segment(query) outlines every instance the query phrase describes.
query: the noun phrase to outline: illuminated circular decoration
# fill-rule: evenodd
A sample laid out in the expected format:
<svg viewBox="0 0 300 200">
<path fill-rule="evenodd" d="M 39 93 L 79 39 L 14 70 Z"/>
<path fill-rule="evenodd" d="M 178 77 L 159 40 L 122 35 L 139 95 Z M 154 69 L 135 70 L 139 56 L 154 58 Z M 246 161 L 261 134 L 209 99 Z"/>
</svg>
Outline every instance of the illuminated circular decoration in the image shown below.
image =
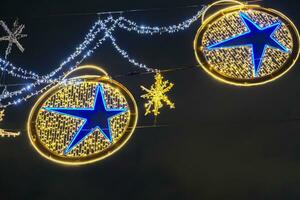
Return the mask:
<svg viewBox="0 0 300 200">
<path fill-rule="evenodd" d="M 278 11 L 261 7 L 257 5 L 239 5 L 230 7 L 220 10 L 205 20 L 196 35 L 194 42 L 194 49 L 197 60 L 203 69 L 209 74 L 216 79 L 230 84 L 242 86 L 249 86 L 260 85 L 274 80 L 282 76 L 293 67 L 299 55 L 299 34 L 294 24 L 288 18 Z"/>
<path fill-rule="evenodd" d="M 93 66 L 83 66 L 76 69 L 77 73 L 80 70 L 99 70 L 105 74 L 101 76 L 89 75 L 83 75 L 66 79 L 66 80 L 51 88 L 41 96 L 32 109 L 28 121 L 28 133 L 30 141 L 36 150 L 44 157 L 55 162 L 68 165 L 79 165 L 91 163 L 105 158 L 113 154 L 119 149 L 128 141 L 136 127 L 138 112 L 135 100 L 128 90 L 124 86 L 112 79 L 102 70 Z"/>
</svg>

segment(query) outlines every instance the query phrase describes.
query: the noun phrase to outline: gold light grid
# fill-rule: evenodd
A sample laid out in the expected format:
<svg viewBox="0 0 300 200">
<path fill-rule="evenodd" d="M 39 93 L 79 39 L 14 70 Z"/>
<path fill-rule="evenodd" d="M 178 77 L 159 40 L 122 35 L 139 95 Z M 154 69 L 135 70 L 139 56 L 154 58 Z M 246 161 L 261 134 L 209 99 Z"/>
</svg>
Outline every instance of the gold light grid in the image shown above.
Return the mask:
<svg viewBox="0 0 300 200">
<path fill-rule="evenodd" d="M 204 48 L 219 42 L 244 33 L 248 30 L 239 16 L 239 10 L 225 15 L 214 22 L 210 24 L 203 36 L 202 45 L 203 52 L 210 66 L 217 72 L 226 77 L 237 79 L 253 79 L 257 77 L 254 77 L 252 58 L 252 51 L 251 47 L 228 48 L 208 50 Z M 272 74 L 280 69 L 287 61 L 290 55 L 289 53 L 285 53 L 273 48 L 267 48 L 258 77 L 266 76 Z M 246 10 L 245 13 L 262 28 L 266 27 L 280 21 L 278 17 L 272 15 L 258 10 Z M 283 23 L 273 36 L 276 39 L 289 50 L 293 50 L 293 40 L 291 34 L 287 25 Z"/>
<path fill-rule="evenodd" d="M 103 136 L 99 130 L 96 130 L 74 148 L 71 152 L 64 156 L 64 151 L 72 139 L 74 135 L 81 126 L 83 122 L 82 120 L 73 117 L 47 111 L 41 108 L 39 110 L 36 119 L 36 124 L 35 126 L 37 135 L 39 138 L 40 142 L 44 147 L 57 156 L 73 158 L 84 157 L 99 153 L 108 148 L 112 145 L 118 142 L 123 135 L 128 126 L 130 118 L 130 112 L 128 108 L 128 104 L 126 100 L 119 90 L 106 83 L 88 82 L 82 82 L 78 84 L 72 84 L 64 86 L 58 91 L 52 95 L 49 99 L 45 101 L 42 107 L 82 108 L 89 108 L 93 107 L 96 87 L 99 83 L 102 85 L 104 93 L 104 98 L 109 109 L 126 108 L 128 111 L 111 119 L 110 123 L 113 142 L 112 144 Z"/>
</svg>

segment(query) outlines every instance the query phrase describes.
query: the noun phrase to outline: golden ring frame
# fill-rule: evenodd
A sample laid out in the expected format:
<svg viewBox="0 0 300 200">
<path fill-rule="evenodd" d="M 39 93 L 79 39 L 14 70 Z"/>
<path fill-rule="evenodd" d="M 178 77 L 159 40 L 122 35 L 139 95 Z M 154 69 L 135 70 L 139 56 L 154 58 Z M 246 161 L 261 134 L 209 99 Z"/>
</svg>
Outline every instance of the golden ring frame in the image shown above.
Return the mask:
<svg viewBox="0 0 300 200">
<path fill-rule="evenodd" d="M 236 6 L 231 6 L 227 8 L 221 10 L 212 15 L 205 20 L 203 15 L 202 20 L 202 26 L 198 30 L 196 36 L 194 40 L 194 52 L 197 60 L 201 67 L 211 76 L 217 80 L 225 83 L 237 86 L 253 86 L 262 85 L 274 81 L 279 78 L 286 74 L 295 64 L 299 56 L 300 50 L 299 32 L 296 27 L 290 19 L 281 13 L 275 10 L 271 9 L 264 8 L 258 5 L 251 5 L 241 4 L 240 2 L 228 0 L 220 1 L 222 4 L 223 2 L 240 4 Z M 294 50 L 285 64 L 285 65 L 275 72 L 267 76 L 262 77 L 258 78 L 248 79 L 240 79 L 230 78 L 222 75 L 211 67 L 207 61 L 204 54 L 201 50 L 202 44 L 202 39 L 201 39 L 208 28 L 210 23 L 227 14 L 233 12 L 240 10 L 246 10 L 248 9 L 253 9 L 265 12 L 274 15 L 279 16 L 284 23 L 286 23 L 292 35 L 294 43 L 293 48 Z M 209 8 L 219 3 L 215 1 L 215 3 L 208 7 Z"/>
<path fill-rule="evenodd" d="M 28 135 L 30 142 L 34 148 L 40 155 L 48 160 L 64 165 L 75 166 L 90 164 L 104 159 L 110 156 L 116 152 L 124 146 L 131 137 L 137 125 L 138 113 L 137 105 L 133 96 L 125 87 L 116 81 L 111 79 L 103 69 L 95 66 L 88 65 L 79 67 L 67 74 L 66 74 L 65 78 L 71 75 L 76 71 L 87 69 L 91 69 L 96 70 L 104 74 L 104 76 L 87 75 L 79 76 L 74 78 L 70 78 L 69 80 L 80 79 L 88 82 L 107 83 L 118 89 L 120 93 L 124 96 L 128 104 L 130 113 L 130 119 L 126 131 L 119 141 L 106 149 L 98 153 L 85 157 L 73 158 L 69 158 L 57 155 L 49 151 L 40 141 L 38 136 L 36 132 L 35 124 L 37 115 L 39 110 L 45 101 L 51 96 L 61 89 L 63 83 L 60 83 L 54 86 L 47 91 L 40 97 L 31 110 L 28 119 L 27 125 Z"/>
</svg>

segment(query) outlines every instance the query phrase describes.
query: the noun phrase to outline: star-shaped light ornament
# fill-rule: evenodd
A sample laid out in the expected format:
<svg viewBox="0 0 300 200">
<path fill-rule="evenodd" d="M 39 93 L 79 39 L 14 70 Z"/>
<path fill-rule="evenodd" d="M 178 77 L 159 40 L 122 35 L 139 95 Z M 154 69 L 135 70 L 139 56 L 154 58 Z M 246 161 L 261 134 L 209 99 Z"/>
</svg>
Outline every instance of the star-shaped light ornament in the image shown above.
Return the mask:
<svg viewBox="0 0 300 200">
<path fill-rule="evenodd" d="M 175 108 L 175 104 L 170 100 L 166 94 L 167 93 L 172 89 L 174 85 L 173 83 L 169 83 L 169 81 L 164 81 L 162 76 L 161 73 L 156 73 L 155 78 L 155 83 L 148 90 L 146 87 L 142 86 L 141 87 L 143 91 L 148 92 L 140 97 L 145 98 L 143 99 L 149 100 L 145 104 L 145 108 L 146 110 L 145 115 L 146 115 L 153 113 L 156 117 L 160 114 L 159 110 L 163 107 L 164 103 L 170 107 L 170 109 L 174 109 Z"/>
<path fill-rule="evenodd" d="M 262 28 L 251 19 L 244 13 L 240 11 L 240 17 L 248 30 L 244 33 L 230 38 L 222 41 L 218 43 L 207 47 L 208 51 L 209 50 L 224 48 L 234 48 L 243 46 L 247 46 L 251 47 L 252 51 L 252 62 L 254 67 L 253 70 L 254 77 L 258 76 L 262 63 L 266 53 L 266 48 L 274 48 L 279 50 L 285 53 L 289 53 L 291 51 L 284 47 L 278 40 L 274 38 L 274 34 L 280 27 L 282 23 L 278 22 L 264 28 Z"/>
<path fill-rule="evenodd" d="M 3 28 L 7 35 L 5 36 L 0 37 L 0 41 L 7 41 L 8 43 L 8 45 L 5 52 L 5 58 L 6 60 L 9 54 L 10 54 L 12 50 L 12 46 L 15 44 L 21 52 L 24 52 L 24 47 L 20 44 L 19 40 L 23 38 L 27 37 L 27 35 L 22 33 L 25 27 L 23 24 L 19 25 L 18 20 L 15 21 L 13 25 L 12 30 L 10 30 L 4 21 L 0 20 L 0 24 L 2 28 Z"/>
<path fill-rule="evenodd" d="M 276 10 L 262 7 L 258 5 L 242 4 L 238 6 L 229 6 L 223 9 L 217 11 L 210 17 L 202 19 L 203 23 L 199 28 L 195 37 L 194 44 L 195 55 L 198 62 L 204 71 L 217 80 L 229 84 L 248 87 L 265 84 L 274 81 L 287 73 L 295 64 L 300 54 L 300 46 L 299 33 L 296 27 L 290 19 L 283 14 Z"/>
<path fill-rule="evenodd" d="M 126 109 L 108 109 L 104 97 L 104 93 L 103 89 L 100 84 L 96 89 L 94 104 L 92 108 L 61 108 L 45 107 L 44 109 L 50 112 L 54 112 L 61 115 L 65 115 L 83 120 L 82 124 L 74 135 L 74 136 L 70 143 L 64 151 L 64 154 L 67 155 L 71 151 L 86 138 L 96 130 L 100 130 L 104 137 L 111 143 L 113 142 L 112 136 L 111 132 L 110 121 L 113 117 L 117 116 L 127 111 Z"/>
<path fill-rule="evenodd" d="M 36 102 L 31 111 L 27 123 L 28 135 L 30 142 L 39 154 L 45 158 L 56 163 L 67 165 L 83 165 L 93 163 L 104 159 L 111 156 L 118 151 L 122 149 L 134 133 L 138 119 L 138 109 L 134 97 L 126 87 L 109 76 L 101 67 L 89 65 L 79 66 L 66 75 L 65 81 L 57 84 L 48 89 Z M 77 71 L 80 71 L 82 75 L 74 76 Z"/>
</svg>

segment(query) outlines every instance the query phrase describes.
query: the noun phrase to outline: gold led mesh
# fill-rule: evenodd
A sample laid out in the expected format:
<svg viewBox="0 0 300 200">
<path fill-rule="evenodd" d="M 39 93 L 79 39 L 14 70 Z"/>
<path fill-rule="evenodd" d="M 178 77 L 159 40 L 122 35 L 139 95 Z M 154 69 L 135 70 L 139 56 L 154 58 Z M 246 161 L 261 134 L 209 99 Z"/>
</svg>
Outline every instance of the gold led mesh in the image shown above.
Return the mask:
<svg viewBox="0 0 300 200">
<path fill-rule="evenodd" d="M 203 36 L 202 44 L 203 48 L 203 52 L 209 65 L 217 72 L 226 77 L 237 79 L 252 79 L 254 78 L 252 58 L 252 48 L 250 47 L 227 48 L 208 50 L 204 48 L 209 46 L 241 34 L 245 33 L 247 29 L 239 15 L 239 10 L 234 12 L 230 13 L 223 16 L 216 21 L 210 24 Z M 265 55 L 262 61 L 262 65 L 258 75 L 258 77 L 263 77 L 272 74 L 281 68 L 287 61 L 290 55 L 289 53 L 285 53 L 273 48 L 267 48 Z M 258 25 L 262 28 L 264 28 L 280 21 L 278 18 L 262 11 L 253 10 L 242 11 L 247 15 Z M 285 47 L 291 51 L 293 48 L 293 40 L 290 32 L 286 24 L 282 23 L 282 26 L 278 29 L 274 35 L 274 38 L 280 42 Z"/>
<path fill-rule="evenodd" d="M 59 156 L 74 158 L 87 156 L 98 153 L 106 149 L 111 145 L 107 139 L 103 136 L 99 130 L 96 130 L 80 143 L 71 151 L 66 155 L 64 155 L 64 151 L 72 139 L 74 135 L 81 126 L 84 120 L 68 116 L 46 111 L 41 108 L 38 112 L 36 120 L 36 130 L 41 144 L 51 152 Z M 80 82 L 82 83 L 66 85 L 53 95 L 44 103 L 42 107 L 80 108 L 89 108 L 93 107 L 96 87 L 99 83 L 96 82 Z M 105 83 L 100 83 L 102 85 L 104 92 L 104 97 L 108 109 L 112 109 L 125 108 L 129 110 L 125 97 L 116 89 Z M 113 144 L 118 142 L 118 141 L 123 135 L 128 126 L 130 118 L 130 111 L 128 111 L 115 117 L 110 120 L 110 124 L 113 141 Z"/>
</svg>

